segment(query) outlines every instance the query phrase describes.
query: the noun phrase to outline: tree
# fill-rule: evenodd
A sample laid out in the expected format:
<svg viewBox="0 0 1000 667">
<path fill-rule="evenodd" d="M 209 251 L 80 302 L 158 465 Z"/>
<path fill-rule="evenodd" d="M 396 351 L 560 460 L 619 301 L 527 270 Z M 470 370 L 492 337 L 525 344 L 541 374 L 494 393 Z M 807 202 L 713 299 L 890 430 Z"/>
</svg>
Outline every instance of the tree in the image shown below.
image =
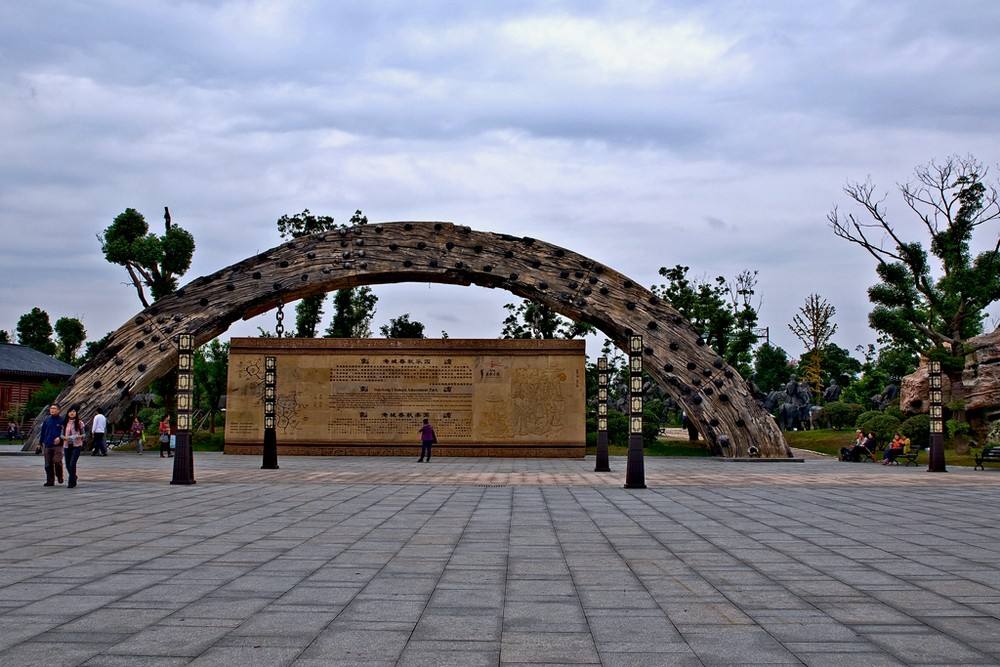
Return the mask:
<svg viewBox="0 0 1000 667">
<path fill-rule="evenodd" d="M 325 333 L 326 338 L 368 338 L 372 336 L 371 325 L 378 298 L 368 286 L 353 288 L 338 289 L 333 298 L 334 312 L 333 318 Z"/>
<path fill-rule="evenodd" d="M 504 308 L 509 312 L 503 323 L 501 338 L 508 339 L 549 339 L 560 338 L 571 339 L 585 336 L 596 331 L 591 325 L 571 320 L 560 315 L 544 304 L 525 299 L 519 304 L 505 304 Z"/>
<path fill-rule="evenodd" d="M 869 317 L 871 327 L 884 336 L 885 342 L 939 359 L 948 376 L 956 380 L 964 363 L 964 341 L 981 333 L 986 308 L 1000 298 L 1000 195 L 995 184 L 987 185 L 988 170 L 973 157 L 953 156 L 939 164 L 933 161 L 915 168 L 915 180 L 898 186 L 902 200 L 929 242 L 930 258 L 923 242 L 908 240 L 906 231 L 891 221 L 886 203 L 889 194 L 879 194 L 871 181 L 850 183 L 843 190 L 861 212 L 860 218 L 851 213 L 842 216 L 836 207 L 827 217 L 835 235 L 864 249 L 875 261 L 879 282 L 867 291 L 873 307 Z M 971 249 L 977 229 L 985 227 L 986 250 L 973 257 Z"/>
<path fill-rule="evenodd" d="M 196 242 L 191 234 L 177 225 L 172 224 L 169 209 L 164 207 L 165 233 L 159 236 L 150 232 L 144 216 L 134 209 L 128 208 L 116 217 L 98 238 L 107 261 L 124 266 L 143 306 L 148 308 L 151 302 L 146 293 L 147 288 L 153 302 L 176 290 L 178 278 L 189 269 Z"/>
<path fill-rule="evenodd" d="M 838 328 L 832 320 L 836 310 L 834 306 L 817 294 L 810 294 L 793 319 L 792 323 L 788 325 L 790 330 L 805 346 L 809 359 L 805 374 L 805 381 L 812 386 L 814 392 L 818 395 L 822 393 L 822 366 L 823 350 Z"/>
<path fill-rule="evenodd" d="M 842 397 L 843 401 L 859 403 L 867 406 L 871 404 L 871 398 L 881 393 L 889 383 L 893 383 L 898 385 L 903 377 L 913 372 L 917 367 L 918 357 L 914 352 L 904 347 L 888 345 L 878 349 L 874 344 L 866 347 L 859 346 L 855 349 L 863 355 L 864 360 L 861 364 L 860 377 L 855 381 L 846 387 Z"/>
<path fill-rule="evenodd" d="M 5 330 L 0 329 L 0 343 L 6 344 L 10 344 L 11 338 L 9 332 Z"/>
<path fill-rule="evenodd" d="M 19 318 L 16 327 L 18 343 L 49 355 L 54 355 L 56 351 L 56 345 L 52 340 L 53 331 L 48 313 L 38 307 L 34 307 L 30 312 L 26 313 Z"/>
<path fill-rule="evenodd" d="M 753 377 L 755 383 L 760 390 L 765 393 L 782 389 L 788 381 L 792 373 L 788 355 L 783 348 L 766 343 L 756 349 Z"/>
<path fill-rule="evenodd" d="M 82 356 L 78 358 L 77 362 L 81 366 L 89 362 L 107 346 L 113 336 L 113 332 L 109 332 L 100 339 L 95 341 L 88 341 L 84 347 L 84 352 Z"/>
<path fill-rule="evenodd" d="M 417 321 L 410 321 L 408 312 L 398 317 L 390 319 L 389 324 L 380 326 L 380 331 L 383 337 L 387 338 L 404 339 L 421 339 L 425 338 L 424 333 L 425 325 Z"/>
<path fill-rule="evenodd" d="M 809 369 L 815 365 L 821 367 L 821 385 L 825 387 L 835 381 L 844 389 L 856 380 L 859 373 L 862 369 L 862 363 L 853 357 L 848 350 L 833 343 L 828 343 L 819 351 L 820 363 L 813 359 L 815 353 L 811 351 L 807 352 L 800 358 L 797 372 L 802 376 L 807 378 Z"/>
<path fill-rule="evenodd" d="M 661 267 L 659 272 L 668 282 L 650 287 L 654 293 L 667 301 L 701 333 L 706 343 L 710 346 L 742 375 L 747 378 L 751 373 L 752 348 L 757 339 L 754 330 L 758 320 L 759 300 L 755 301 L 757 280 L 757 271 L 743 270 L 731 282 L 719 275 L 711 281 L 692 280 L 688 278 L 689 267 L 677 265 L 671 268 Z"/>
<path fill-rule="evenodd" d="M 283 215 L 277 221 L 277 226 L 282 239 L 297 238 L 313 234 L 326 232 L 338 228 L 332 216 L 315 216 L 307 208 L 300 213 L 291 216 Z M 296 306 L 296 337 L 316 337 L 322 317 L 325 293 L 304 298 Z M 359 215 L 361 211 L 357 211 L 355 215 Z"/>
<path fill-rule="evenodd" d="M 74 364 L 77 353 L 86 339 L 86 331 L 82 322 L 77 318 L 61 317 L 56 322 L 54 327 L 57 339 L 58 358 L 69 364 Z"/>
<path fill-rule="evenodd" d="M 193 399 L 196 405 L 209 412 L 209 431 L 215 433 L 215 418 L 219 411 L 220 398 L 225 395 L 227 390 L 228 363 L 230 342 L 221 343 L 218 339 L 213 339 L 210 343 L 197 349 L 194 354 L 194 394 Z"/>
</svg>

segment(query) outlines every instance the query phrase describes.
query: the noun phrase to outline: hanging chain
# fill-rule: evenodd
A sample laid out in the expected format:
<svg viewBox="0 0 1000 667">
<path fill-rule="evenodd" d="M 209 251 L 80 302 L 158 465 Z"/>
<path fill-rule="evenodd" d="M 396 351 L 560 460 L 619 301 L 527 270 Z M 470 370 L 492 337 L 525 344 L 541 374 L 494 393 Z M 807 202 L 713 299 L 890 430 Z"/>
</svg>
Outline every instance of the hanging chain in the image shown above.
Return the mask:
<svg viewBox="0 0 1000 667">
<path fill-rule="evenodd" d="M 284 327 L 283 322 L 284 316 L 283 307 L 283 303 L 279 302 L 276 313 L 276 328 L 275 330 L 277 339 L 284 337 Z"/>
</svg>

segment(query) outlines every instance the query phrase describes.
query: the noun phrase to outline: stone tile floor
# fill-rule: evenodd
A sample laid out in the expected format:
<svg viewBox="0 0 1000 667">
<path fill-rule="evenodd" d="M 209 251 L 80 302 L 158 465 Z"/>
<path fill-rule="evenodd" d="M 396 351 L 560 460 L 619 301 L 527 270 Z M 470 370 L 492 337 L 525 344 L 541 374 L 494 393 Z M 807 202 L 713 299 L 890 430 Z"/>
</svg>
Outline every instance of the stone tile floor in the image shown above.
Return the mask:
<svg viewBox="0 0 1000 667">
<path fill-rule="evenodd" d="M 592 473 L 593 461 L 435 459 L 431 465 L 386 458 L 282 458 L 280 471 L 262 471 L 256 458 L 197 453 L 195 487 L 169 486 L 171 460 L 115 452 L 107 458 L 81 458 L 79 488 L 41 488 L 41 457 L 0 457 L 0 665 L 481 665 L 553 664 L 656 665 L 801 664 L 813 665 L 1000 664 L 1000 470 L 951 469 L 948 474 L 821 460 L 797 464 L 726 463 L 710 460 L 646 459 L 648 490 L 622 490 L 624 460 L 613 459 L 611 475 Z"/>
</svg>

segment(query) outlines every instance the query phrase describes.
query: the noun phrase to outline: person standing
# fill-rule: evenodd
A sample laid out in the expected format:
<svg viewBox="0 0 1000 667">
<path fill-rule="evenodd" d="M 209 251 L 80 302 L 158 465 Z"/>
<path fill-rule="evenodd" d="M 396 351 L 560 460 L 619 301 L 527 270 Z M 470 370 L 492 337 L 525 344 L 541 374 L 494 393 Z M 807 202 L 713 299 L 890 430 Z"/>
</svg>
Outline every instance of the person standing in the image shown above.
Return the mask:
<svg viewBox="0 0 1000 667">
<path fill-rule="evenodd" d="M 107 456 L 106 432 L 107 424 L 107 420 L 99 406 L 92 421 L 91 431 L 93 435 L 93 447 L 92 456 Z"/>
<path fill-rule="evenodd" d="M 57 404 L 50 404 L 49 413 L 42 425 L 40 436 L 40 441 L 44 450 L 44 466 L 46 477 L 45 486 L 53 486 L 56 478 L 61 485 L 63 481 L 62 459 L 63 455 L 62 433 L 63 421 Z"/>
<path fill-rule="evenodd" d="M 163 458 L 166 452 L 168 458 L 174 456 L 170 450 L 170 442 L 171 428 L 169 415 L 165 414 L 159 424 L 159 433 L 160 457 Z"/>
<path fill-rule="evenodd" d="M 137 453 L 141 455 L 143 452 L 143 437 L 144 425 L 135 415 L 130 430 L 131 438 L 135 440 L 136 444 Z"/>
<path fill-rule="evenodd" d="M 65 459 L 68 478 L 67 488 L 75 488 L 77 484 L 77 463 L 82 450 L 86 433 L 84 422 L 79 418 L 78 407 L 74 405 L 68 411 L 63 430 L 63 438 L 65 453 Z"/>
<path fill-rule="evenodd" d="M 432 445 L 437 442 L 435 433 L 427 418 L 424 418 L 422 426 L 419 431 L 421 440 L 421 448 L 419 462 L 425 462 L 425 456 L 428 463 L 431 458 L 431 453 Z"/>
</svg>

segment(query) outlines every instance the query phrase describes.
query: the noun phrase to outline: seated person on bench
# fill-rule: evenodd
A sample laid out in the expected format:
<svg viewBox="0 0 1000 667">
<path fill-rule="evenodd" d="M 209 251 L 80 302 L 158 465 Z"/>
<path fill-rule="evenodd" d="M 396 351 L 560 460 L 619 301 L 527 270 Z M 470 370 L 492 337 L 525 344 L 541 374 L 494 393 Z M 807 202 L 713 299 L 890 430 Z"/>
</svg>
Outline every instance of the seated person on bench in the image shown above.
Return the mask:
<svg viewBox="0 0 1000 667">
<path fill-rule="evenodd" d="M 856 438 L 851 448 L 841 448 L 841 461 L 859 462 L 862 457 L 871 455 L 868 446 L 875 441 L 871 433 L 868 437 L 865 437 L 862 431 L 858 430 L 856 433 Z"/>
<path fill-rule="evenodd" d="M 890 445 L 885 451 L 882 463 L 884 465 L 888 465 L 894 462 L 897 457 L 904 452 L 906 441 L 900 433 L 896 431 Z"/>
</svg>

